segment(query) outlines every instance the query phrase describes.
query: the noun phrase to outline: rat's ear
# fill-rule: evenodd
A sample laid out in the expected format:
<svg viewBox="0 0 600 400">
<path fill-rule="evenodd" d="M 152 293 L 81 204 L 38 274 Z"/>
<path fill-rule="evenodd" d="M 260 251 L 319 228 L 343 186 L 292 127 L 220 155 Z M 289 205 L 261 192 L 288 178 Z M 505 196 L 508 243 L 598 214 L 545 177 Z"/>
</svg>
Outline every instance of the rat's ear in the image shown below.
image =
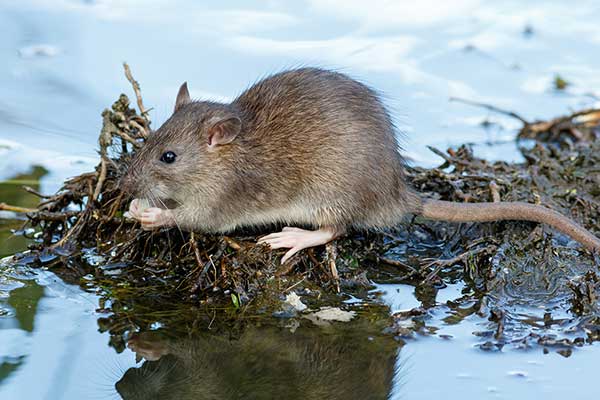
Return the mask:
<svg viewBox="0 0 600 400">
<path fill-rule="evenodd" d="M 184 82 L 181 86 L 178 92 L 174 109 L 174 112 L 177 112 L 180 108 L 186 104 L 190 103 L 191 101 L 189 93 L 187 86 L 187 82 Z"/>
<path fill-rule="evenodd" d="M 228 117 L 214 117 L 209 120 L 208 137 L 208 145 L 209 149 L 214 149 L 216 146 L 231 143 L 237 136 L 241 130 L 241 120 L 235 116 L 230 116 Z"/>
</svg>

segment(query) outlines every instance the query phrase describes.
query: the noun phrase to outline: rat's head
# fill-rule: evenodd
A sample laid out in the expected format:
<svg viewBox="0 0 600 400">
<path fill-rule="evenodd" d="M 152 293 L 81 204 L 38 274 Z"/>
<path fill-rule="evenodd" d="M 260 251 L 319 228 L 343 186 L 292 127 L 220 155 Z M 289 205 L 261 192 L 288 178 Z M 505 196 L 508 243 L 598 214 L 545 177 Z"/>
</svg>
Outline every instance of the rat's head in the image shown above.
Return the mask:
<svg viewBox="0 0 600 400">
<path fill-rule="evenodd" d="M 171 208 L 185 203 L 191 198 L 201 199 L 215 194 L 227 181 L 230 160 L 235 157 L 236 139 L 242 128 L 242 121 L 238 114 L 230 105 L 208 102 L 197 102 L 190 99 L 186 82 L 179 90 L 173 115 L 156 131 L 151 133 L 143 147 L 137 151 L 127 172 L 121 182 L 121 187 L 123 191 L 135 197 L 148 199 L 153 206 Z"/>
</svg>

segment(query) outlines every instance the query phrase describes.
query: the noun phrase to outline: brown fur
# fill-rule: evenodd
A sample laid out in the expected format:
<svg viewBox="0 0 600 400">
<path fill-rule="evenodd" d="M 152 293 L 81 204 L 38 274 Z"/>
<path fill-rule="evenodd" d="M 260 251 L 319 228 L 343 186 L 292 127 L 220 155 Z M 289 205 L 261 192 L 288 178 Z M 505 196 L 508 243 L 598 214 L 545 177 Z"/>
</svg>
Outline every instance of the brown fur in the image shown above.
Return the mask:
<svg viewBox="0 0 600 400">
<path fill-rule="evenodd" d="M 265 79 L 248 89 L 230 104 L 206 102 L 191 102 L 178 106 L 174 114 L 150 137 L 133 162 L 126 184 L 139 196 L 163 200 L 172 199 L 182 205 L 174 210 L 178 224 L 183 228 L 217 232 L 225 232 L 241 226 L 252 226 L 276 223 L 324 226 L 369 228 L 395 226 L 406 213 L 415 212 L 420 204 L 419 198 L 410 191 L 404 180 L 404 162 L 399 152 L 391 119 L 373 90 L 341 74 L 313 68 L 305 68 L 277 74 Z M 208 134 L 206 124 L 213 116 L 237 116 L 242 122 L 241 132 L 234 141 L 211 151 L 207 149 Z M 161 154 L 170 149 L 179 156 L 174 164 L 164 164 L 159 161 Z"/>
<path fill-rule="evenodd" d="M 222 232 L 245 226 L 257 226 L 275 223 L 309 225 L 317 228 L 328 227 L 343 233 L 348 226 L 363 229 L 396 226 L 408 212 L 435 219 L 464 222 L 515 219 L 544 222 L 573 237 L 592 250 L 600 250 L 600 240 L 572 221 L 540 206 L 501 203 L 465 205 L 443 202 L 423 201 L 405 183 L 404 165 L 391 119 L 376 93 L 368 87 L 339 73 L 314 68 L 302 68 L 273 75 L 252 86 L 230 104 L 190 101 L 186 83 L 181 87 L 173 115 L 153 134 L 136 156 L 123 183 L 125 190 L 155 202 L 160 207 L 168 200 L 180 204 L 173 211 L 176 222 L 183 229 Z M 177 153 L 177 161 L 172 164 L 161 163 L 160 158 L 166 150 Z"/>
</svg>

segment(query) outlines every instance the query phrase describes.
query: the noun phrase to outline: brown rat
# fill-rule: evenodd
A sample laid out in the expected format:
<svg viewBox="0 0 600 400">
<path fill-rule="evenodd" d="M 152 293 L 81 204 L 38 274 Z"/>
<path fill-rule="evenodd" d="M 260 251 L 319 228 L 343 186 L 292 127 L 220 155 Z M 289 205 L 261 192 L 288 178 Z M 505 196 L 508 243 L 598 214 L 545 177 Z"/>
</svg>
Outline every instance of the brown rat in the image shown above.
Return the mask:
<svg viewBox="0 0 600 400">
<path fill-rule="evenodd" d="M 154 133 L 137 153 L 123 181 L 123 189 L 139 198 L 147 199 L 154 206 L 143 210 L 138 199 L 131 203 L 130 212 L 146 229 L 177 225 L 180 229 L 213 232 L 227 232 L 239 227 L 277 224 L 313 226 L 313 231 L 290 227 L 259 239 L 274 248 L 288 248 L 282 263 L 301 249 L 326 243 L 343 234 L 347 228 L 370 229 L 396 226 L 408 214 L 416 214 L 432 219 L 459 222 L 526 220 L 549 224 L 592 250 L 600 250 L 600 240 L 575 222 L 548 208 L 523 202 L 459 203 L 423 199 L 406 184 L 404 168 L 405 162 L 400 152 L 391 118 L 376 93 L 368 87 L 340 73 L 314 68 L 302 68 L 275 74 L 256 83 L 229 104 L 191 100 L 185 83 L 179 90 L 173 115 Z"/>
</svg>

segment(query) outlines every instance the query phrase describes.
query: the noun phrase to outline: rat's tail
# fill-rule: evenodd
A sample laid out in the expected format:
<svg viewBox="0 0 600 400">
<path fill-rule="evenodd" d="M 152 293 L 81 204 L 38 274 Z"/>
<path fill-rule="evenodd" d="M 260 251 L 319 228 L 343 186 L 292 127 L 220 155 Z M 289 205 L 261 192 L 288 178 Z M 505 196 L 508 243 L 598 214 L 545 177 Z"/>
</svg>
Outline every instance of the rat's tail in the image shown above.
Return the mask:
<svg viewBox="0 0 600 400">
<path fill-rule="evenodd" d="M 466 203 L 459 203 L 427 199 L 423 199 L 420 214 L 429 219 L 453 222 L 484 222 L 504 220 L 521 220 L 538 222 L 547 224 L 576 240 L 592 251 L 600 252 L 600 239 L 572 220 L 553 210 L 541 206 L 523 202 Z"/>
</svg>

